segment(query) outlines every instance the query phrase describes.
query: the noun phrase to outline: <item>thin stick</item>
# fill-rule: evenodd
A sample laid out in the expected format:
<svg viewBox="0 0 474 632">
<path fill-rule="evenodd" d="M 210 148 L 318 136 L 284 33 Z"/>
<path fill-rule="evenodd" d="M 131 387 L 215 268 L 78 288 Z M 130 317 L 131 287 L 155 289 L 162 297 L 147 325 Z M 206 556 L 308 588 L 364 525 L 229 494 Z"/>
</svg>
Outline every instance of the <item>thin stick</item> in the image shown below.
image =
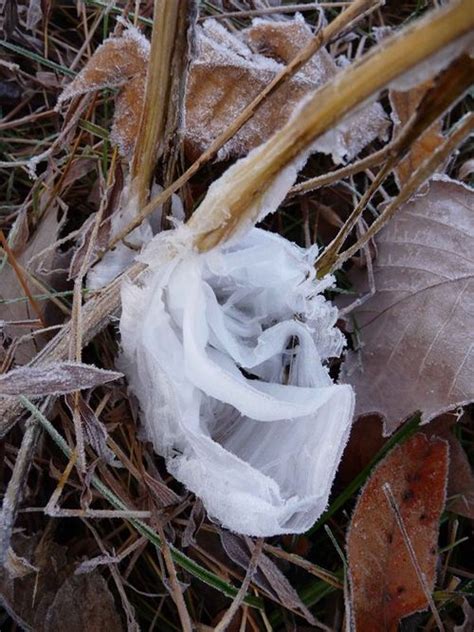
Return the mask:
<svg viewBox="0 0 474 632">
<path fill-rule="evenodd" d="M 350 7 L 340 14 L 324 29 L 317 34 L 306 47 L 302 49 L 294 59 L 274 77 L 272 81 L 248 104 L 237 118 L 213 141 L 208 149 L 171 185 L 149 202 L 125 228 L 116 236 L 110 242 L 102 255 L 109 249 L 114 247 L 117 243 L 123 239 L 159 206 L 163 204 L 179 189 L 205 164 L 214 157 L 224 144 L 233 137 L 252 116 L 264 100 L 293 75 L 323 46 L 333 39 L 338 33 L 359 17 L 366 13 L 368 9 L 378 6 L 378 1 L 370 0 L 355 0 Z"/>
<path fill-rule="evenodd" d="M 463 117 L 442 145 L 438 147 L 432 155 L 426 160 L 421 165 L 410 178 L 400 192 L 384 210 L 382 214 L 375 220 L 360 239 L 352 246 L 342 253 L 331 267 L 330 271 L 340 268 L 343 263 L 349 259 L 368 243 L 405 202 L 406 203 L 419 188 L 438 168 L 474 129 L 474 114 L 470 113 Z"/>
<path fill-rule="evenodd" d="M 353 3 L 345 1 L 347 2 L 321 2 L 287 5 L 283 5 L 259 9 L 228 12 L 211 15 L 213 19 L 220 20 L 234 17 L 238 18 L 260 16 L 265 15 L 287 13 L 309 11 L 316 11 L 320 8 L 337 8 L 350 6 Z M 210 15 L 204 15 L 199 18 L 199 21 L 203 21 L 209 19 Z"/>
<path fill-rule="evenodd" d="M 175 565 L 172 558 L 169 547 L 164 534 L 162 527 L 158 526 L 157 529 L 162 541 L 162 546 L 161 550 L 166 567 L 168 572 L 171 590 L 171 595 L 178 611 L 182 630 L 185 632 L 192 632 L 193 628 L 192 622 L 188 611 L 178 579 Z"/>
<path fill-rule="evenodd" d="M 322 175 L 309 179 L 294 186 L 290 190 L 289 197 L 313 191 L 341 180 L 377 165 L 385 158 L 391 149 L 391 145 L 386 145 L 385 147 L 353 163 L 339 169 L 334 170 Z"/>
<path fill-rule="evenodd" d="M 251 581 L 258 567 L 258 561 L 262 551 L 264 541 L 263 538 L 258 538 L 255 544 L 246 572 L 244 579 L 238 592 L 231 605 L 215 628 L 213 632 L 222 632 L 227 629 L 242 603 L 243 600 L 247 592 Z"/>
<path fill-rule="evenodd" d="M 402 517 L 389 483 L 383 483 L 383 490 L 401 533 L 419 581 L 436 622 L 439 630 L 444 632 L 444 627 L 428 586 L 426 581 L 426 577 L 421 568 Z"/>
<path fill-rule="evenodd" d="M 5 564 L 7 557 L 14 525 L 18 511 L 18 507 L 23 495 L 23 491 L 32 461 L 40 428 L 39 424 L 33 420 L 28 420 L 26 427 L 17 456 L 11 477 L 6 490 L 2 505 L 2 511 L 0 517 L 0 566 Z"/>
</svg>

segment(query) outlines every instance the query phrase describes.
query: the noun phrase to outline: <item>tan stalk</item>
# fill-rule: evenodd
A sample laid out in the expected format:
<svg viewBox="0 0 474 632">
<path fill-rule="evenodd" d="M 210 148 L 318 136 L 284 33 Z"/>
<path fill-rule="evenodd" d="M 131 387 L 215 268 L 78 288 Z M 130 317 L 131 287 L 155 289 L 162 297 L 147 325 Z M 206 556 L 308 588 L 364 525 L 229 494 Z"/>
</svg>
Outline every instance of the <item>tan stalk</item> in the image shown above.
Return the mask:
<svg viewBox="0 0 474 632">
<path fill-rule="evenodd" d="M 293 118 L 267 142 L 238 164 L 231 177 L 221 177 L 222 186 L 209 193 L 190 219 L 189 226 L 199 234 L 195 244 L 200 251 L 207 251 L 225 240 L 236 231 L 243 222 L 251 223 L 257 221 L 260 201 L 281 170 L 327 130 L 333 127 L 352 110 L 381 90 L 388 84 L 471 31 L 474 27 L 474 12 L 470 10 L 472 0 L 462 0 L 432 13 L 416 22 L 388 40 L 384 41 L 355 63 L 339 73 L 334 80 L 316 91 L 304 104 L 297 117 Z"/>
<path fill-rule="evenodd" d="M 123 239 L 159 206 L 167 202 L 173 193 L 179 189 L 205 164 L 214 157 L 227 141 L 231 139 L 252 116 L 264 100 L 293 75 L 319 50 L 328 43 L 339 33 L 370 10 L 380 6 L 380 0 L 355 0 L 346 10 L 341 13 L 325 28 L 318 33 L 306 47 L 302 49 L 294 59 L 281 71 L 274 78 L 221 134 L 214 140 L 210 146 L 175 182 L 152 200 L 139 212 L 135 219 L 114 238 L 110 242 L 102 255 Z"/>
<path fill-rule="evenodd" d="M 144 103 L 136 145 L 131 167 L 131 197 L 140 209 L 148 200 L 151 180 L 156 163 L 159 147 L 165 127 L 168 110 L 170 88 L 172 77 L 171 69 L 175 44 L 178 34 L 179 15 L 187 3 L 182 3 L 175 0 L 154 0 L 154 17 L 150 56 L 147 74 Z"/>
<path fill-rule="evenodd" d="M 407 154 L 414 142 L 464 94 L 471 84 L 474 71 L 474 61 L 467 55 L 463 55 L 458 58 L 438 75 L 433 86 L 425 95 L 411 118 L 401 132 L 389 146 L 388 158 L 352 212 L 335 238 L 326 248 L 316 262 L 316 266 L 320 276 L 324 276 L 332 267 L 343 244 L 364 211 L 369 200 L 382 183 L 386 177 L 400 162 Z"/>
<path fill-rule="evenodd" d="M 378 165 L 387 155 L 390 149 L 389 144 L 381 149 L 355 162 L 340 168 L 310 179 L 293 186 L 290 190 L 288 197 L 291 197 L 313 191 L 351 176 L 365 170 Z"/>
<path fill-rule="evenodd" d="M 406 203 L 425 181 L 431 177 L 436 171 L 453 152 L 474 130 L 474 114 L 470 113 L 463 117 L 451 132 L 444 143 L 426 160 L 422 164 L 414 173 L 397 196 L 389 204 L 358 241 L 352 246 L 341 254 L 336 261 L 327 272 L 334 271 L 366 245 L 393 216 L 402 205 Z M 318 276 L 323 276 L 323 271 L 318 270 Z"/>
<path fill-rule="evenodd" d="M 207 233 L 197 235 L 196 245 L 203 250 L 208 249 L 231 235 L 245 215 L 250 222 L 254 218 L 246 215 L 250 204 L 260 197 L 280 170 L 303 148 L 342 119 L 349 111 L 380 90 L 392 80 L 415 66 L 471 30 L 474 25 L 474 12 L 470 11 L 470 0 L 462 0 L 441 10 L 435 11 L 376 48 L 358 62 L 339 74 L 334 81 L 317 92 L 301 111 L 300 115 L 272 137 L 261 149 L 254 152 L 251 159 L 242 161 L 239 177 L 232 180 L 222 192 L 222 199 L 205 200 L 193 217 L 192 226 L 199 228 L 199 222 L 215 224 L 215 229 Z M 111 315 L 119 309 L 122 276 L 115 280 L 96 296 L 84 305 L 82 315 L 83 344 L 87 344 L 107 323 Z M 66 323 L 63 328 L 32 361 L 31 366 L 44 365 L 67 357 L 70 323 Z M 0 436 L 9 429 L 23 409 L 21 405 L 0 403 Z M 136 279 L 146 267 L 137 262 L 125 274 L 129 279 Z M 223 218 L 222 207 L 224 200 L 230 214 Z"/>
</svg>

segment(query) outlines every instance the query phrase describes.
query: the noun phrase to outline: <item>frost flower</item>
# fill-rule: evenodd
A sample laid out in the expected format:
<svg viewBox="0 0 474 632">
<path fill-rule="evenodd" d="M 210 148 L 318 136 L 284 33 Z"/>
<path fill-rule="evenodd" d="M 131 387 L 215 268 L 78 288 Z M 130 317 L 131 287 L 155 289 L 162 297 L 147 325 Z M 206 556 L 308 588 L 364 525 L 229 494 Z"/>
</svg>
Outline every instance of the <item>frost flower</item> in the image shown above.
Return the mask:
<svg viewBox="0 0 474 632">
<path fill-rule="evenodd" d="M 315 248 L 305 250 L 279 236 L 253 227 L 244 237 L 201 255 L 186 247 L 178 248 L 171 260 L 164 255 L 170 246 L 170 236 L 158 234 L 141 257 L 150 266 L 139 284 L 126 283 L 123 288 L 121 330 L 124 353 L 122 364 L 142 408 L 145 432 L 157 452 L 165 457 L 169 472 L 202 500 L 210 516 L 235 532 L 256 536 L 305 532 L 325 510 L 330 489 L 351 426 L 354 398 L 350 385 L 334 385 L 323 362 L 341 353 L 344 338 L 335 326 L 338 311 L 320 294 L 334 282 L 330 276 L 318 282 L 314 270 Z"/>
</svg>

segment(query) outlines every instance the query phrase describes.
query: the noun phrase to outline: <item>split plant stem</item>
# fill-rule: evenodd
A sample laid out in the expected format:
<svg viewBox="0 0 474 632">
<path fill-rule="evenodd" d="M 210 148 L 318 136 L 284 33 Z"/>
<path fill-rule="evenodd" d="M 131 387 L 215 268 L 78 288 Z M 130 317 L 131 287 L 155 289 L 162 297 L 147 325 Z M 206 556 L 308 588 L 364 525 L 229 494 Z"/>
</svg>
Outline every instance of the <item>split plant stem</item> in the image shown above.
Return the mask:
<svg viewBox="0 0 474 632">
<path fill-rule="evenodd" d="M 187 3 L 182 3 L 175 0 L 154 0 L 154 15 L 150 56 L 146 81 L 144 104 L 133 158 L 131 166 L 131 196 L 138 208 L 142 208 L 148 201 L 151 180 L 156 163 L 160 142 L 162 141 L 169 109 L 169 98 L 172 75 L 171 71 L 176 40 L 178 36 L 178 25 L 184 23 L 179 20 L 179 15 Z"/>
</svg>

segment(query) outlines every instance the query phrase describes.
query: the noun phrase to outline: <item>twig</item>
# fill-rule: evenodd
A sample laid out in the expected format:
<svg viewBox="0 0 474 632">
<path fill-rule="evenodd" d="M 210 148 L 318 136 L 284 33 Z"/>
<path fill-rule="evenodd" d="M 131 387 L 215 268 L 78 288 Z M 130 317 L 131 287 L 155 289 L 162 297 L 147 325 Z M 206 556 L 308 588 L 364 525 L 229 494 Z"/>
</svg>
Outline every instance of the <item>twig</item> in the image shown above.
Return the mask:
<svg viewBox="0 0 474 632">
<path fill-rule="evenodd" d="M 419 188 L 438 168 L 474 129 L 474 114 L 470 113 L 462 118 L 442 145 L 436 149 L 434 153 L 426 160 L 421 165 L 409 179 L 402 190 L 384 210 L 382 214 L 374 221 L 364 234 L 356 243 L 341 254 L 331 268 L 331 271 L 340 268 L 344 262 L 351 258 L 359 250 L 368 243 L 405 202 L 407 202 L 411 197 Z"/>
<path fill-rule="evenodd" d="M 401 533 L 406 547 L 408 551 L 419 581 L 436 622 L 440 632 L 444 632 L 444 627 L 428 586 L 426 581 L 426 577 L 421 568 L 418 561 L 412 544 L 399 509 L 389 483 L 383 483 L 383 490 Z"/>
<path fill-rule="evenodd" d="M 161 550 L 168 573 L 171 590 L 171 595 L 178 611 L 182 629 L 185 632 L 192 632 L 193 628 L 192 622 L 184 600 L 183 593 L 180 587 L 175 566 L 162 527 L 158 525 L 157 529 L 160 535 L 162 543 L 162 547 Z"/>
<path fill-rule="evenodd" d="M 385 147 L 353 163 L 339 169 L 334 170 L 327 173 L 307 180 L 294 185 L 290 190 L 289 197 L 313 191 L 336 182 L 377 165 L 385 158 L 390 150 L 391 145 L 386 145 Z"/>
<path fill-rule="evenodd" d="M 4 565 L 6 561 L 12 533 L 18 510 L 18 506 L 22 499 L 23 491 L 31 464 L 37 441 L 39 434 L 40 426 L 35 420 L 28 420 L 12 474 L 6 490 L 2 505 L 2 510 L 0 518 L 0 566 Z"/>
<path fill-rule="evenodd" d="M 264 541 L 263 538 L 257 538 L 246 572 L 244 579 L 238 592 L 231 605 L 215 628 L 214 632 L 223 632 L 231 624 L 232 620 L 240 607 L 249 587 L 251 581 L 258 567 L 258 561 L 262 551 Z"/>
<path fill-rule="evenodd" d="M 274 7 L 270 7 L 258 9 L 237 11 L 214 14 L 210 17 L 217 20 L 226 19 L 234 17 L 238 18 L 260 16 L 265 15 L 297 12 L 310 11 L 316 11 L 320 8 L 337 8 L 350 6 L 351 2 L 319 2 L 300 4 L 281 5 Z M 203 21 L 209 19 L 210 15 L 204 15 L 199 18 L 199 21 Z"/>
</svg>

